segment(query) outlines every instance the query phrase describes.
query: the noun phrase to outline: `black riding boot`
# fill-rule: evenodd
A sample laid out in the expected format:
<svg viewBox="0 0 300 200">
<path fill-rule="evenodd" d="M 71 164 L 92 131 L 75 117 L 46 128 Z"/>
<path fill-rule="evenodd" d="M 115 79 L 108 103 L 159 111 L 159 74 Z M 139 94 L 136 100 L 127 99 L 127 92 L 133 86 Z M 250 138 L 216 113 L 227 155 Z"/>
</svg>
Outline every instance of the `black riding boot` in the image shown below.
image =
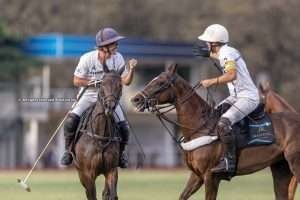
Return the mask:
<svg viewBox="0 0 300 200">
<path fill-rule="evenodd" d="M 121 168 L 127 168 L 128 166 L 128 160 L 127 155 L 125 150 L 128 143 L 129 137 L 129 126 L 127 121 L 122 121 L 118 123 L 120 130 L 121 138 L 120 149 L 119 166 Z"/>
<path fill-rule="evenodd" d="M 71 112 L 66 120 L 64 127 L 65 145 L 65 151 L 62 157 L 61 162 L 62 165 L 69 165 L 72 163 L 73 159 L 72 154 L 70 149 L 70 145 L 72 144 L 75 134 L 77 128 L 80 120 L 80 117 L 73 113 L 72 114 Z"/>
<path fill-rule="evenodd" d="M 73 137 L 65 137 L 65 151 L 61 159 L 61 163 L 62 165 L 66 165 L 66 166 L 71 164 L 73 160 L 73 157 L 70 150 L 69 149 L 70 146 L 73 140 Z"/>
<path fill-rule="evenodd" d="M 236 149 L 235 138 L 232 133 L 231 130 L 231 122 L 226 118 L 221 118 L 218 123 L 217 128 L 220 138 L 223 143 L 225 147 L 224 151 L 224 155 L 217 166 L 211 169 L 212 172 L 218 174 L 226 174 L 227 176 L 226 180 L 230 180 L 231 177 L 234 176 L 236 168 Z"/>
</svg>

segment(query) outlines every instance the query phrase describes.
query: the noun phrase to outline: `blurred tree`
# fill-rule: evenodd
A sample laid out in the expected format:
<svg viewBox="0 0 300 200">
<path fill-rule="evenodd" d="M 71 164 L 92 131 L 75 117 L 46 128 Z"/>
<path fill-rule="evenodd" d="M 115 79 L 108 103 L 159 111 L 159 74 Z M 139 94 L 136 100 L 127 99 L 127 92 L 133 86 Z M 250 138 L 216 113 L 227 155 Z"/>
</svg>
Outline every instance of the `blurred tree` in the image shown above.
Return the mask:
<svg viewBox="0 0 300 200">
<path fill-rule="evenodd" d="M 276 90 L 281 93 L 289 100 L 293 99 L 300 109 L 300 97 L 294 97 L 296 89 L 300 87 L 299 67 L 300 57 L 299 45 L 300 28 L 299 11 L 300 0 L 274 0 L 270 1 L 252 0 L 247 1 L 241 0 L 191 0 L 187 1 L 177 0 L 153 0 L 149 1 L 131 0 L 124 1 L 120 0 L 107 1 L 103 0 L 80 0 L 73 2 L 66 0 L 43 1 L 37 0 L 0 0 L 0 14 L 7 23 L 10 29 L 23 37 L 28 35 L 49 32 L 54 32 L 82 34 L 95 34 L 102 26 L 113 26 L 123 35 L 162 40 L 195 41 L 197 37 L 209 24 L 218 23 L 225 25 L 230 33 L 230 43 L 241 51 L 246 60 L 251 72 L 255 74 L 261 71 L 269 72 Z"/>
<path fill-rule="evenodd" d="M 21 50 L 22 40 L 10 34 L 5 27 L 3 22 L 0 21 L 0 76 L 0 80 L 3 81 L 15 81 L 15 83 L 19 82 L 20 79 L 22 74 L 31 67 L 34 67 L 41 66 L 41 62 L 27 55 Z"/>
</svg>

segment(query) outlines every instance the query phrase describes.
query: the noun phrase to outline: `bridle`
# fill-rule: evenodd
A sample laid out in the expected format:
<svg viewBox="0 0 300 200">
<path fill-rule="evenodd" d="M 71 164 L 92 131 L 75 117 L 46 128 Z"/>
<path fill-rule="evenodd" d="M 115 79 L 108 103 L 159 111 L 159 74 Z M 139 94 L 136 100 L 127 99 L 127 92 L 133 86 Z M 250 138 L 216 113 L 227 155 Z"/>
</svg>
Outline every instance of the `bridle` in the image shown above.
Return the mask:
<svg viewBox="0 0 300 200">
<path fill-rule="evenodd" d="M 94 122 L 98 119 L 98 117 L 105 115 L 105 112 L 103 111 L 99 111 L 101 112 L 96 113 L 92 119 L 91 117 L 91 132 L 87 132 L 87 135 L 91 136 L 93 138 L 101 141 L 106 143 L 105 147 L 112 142 L 119 142 L 121 141 L 120 137 L 114 135 L 114 128 L 111 126 L 113 125 L 111 119 L 108 119 L 108 123 L 109 123 L 108 127 L 109 129 L 108 131 L 110 135 L 108 136 L 99 136 L 99 135 L 95 133 L 95 127 L 93 126 Z M 116 107 L 118 103 L 121 96 L 122 89 L 121 91 L 121 89 L 117 92 L 111 91 L 109 95 L 104 95 L 104 84 L 103 86 L 104 81 L 102 80 L 96 84 L 95 87 L 99 88 L 99 91 L 97 97 L 97 101 L 99 101 L 103 107 L 105 111 L 105 109 L 107 109 L 108 102 L 111 101 L 115 102 Z M 110 76 L 113 78 L 118 76 L 119 75 L 112 74 L 108 76 Z M 116 83 L 111 83 L 114 84 Z"/>
<path fill-rule="evenodd" d="M 158 105 L 158 99 L 154 96 L 165 90 L 170 88 L 175 88 L 175 83 L 178 77 L 177 75 L 172 75 L 165 83 L 155 90 L 150 94 L 149 94 L 144 90 L 139 93 L 143 98 L 144 99 L 143 104 L 143 109 L 148 109 L 151 113 L 155 113 L 157 118 L 158 118 L 167 131 L 168 133 L 176 144 L 182 149 L 181 145 L 179 144 L 182 142 L 183 138 L 184 137 L 182 137 L 178 139 L 177 138 L 168 127 L 165 122 L 166 121 L 171 124 L 178 126 L 178 127 L 187 129 L 192 131 L 191 135 L 192 134 L 193 134 L 200 131 L 199 130 L 207 126 L 209 119 L 204 122 L 200 127 L 196 128 L 187 127 L 180 123 L 167 117 L 166 114 L 167 113 L 174 109 L 175 109 L 175 103 L 182 105 L 183 104 L 192 97 L 195 93 L 195 89 L 199 88 L 201 86 L 199 82 L 194 86 L 192 87 L 190 91 L 179 100 L 175 98 L 173 102 L 168 105 L 161 105 L 163 106 Z M 165 109 L 168 108 L 165 112 L 160 110 Z"/>
<path fill-rule="evenodd" d="M 174 87 L 175 81 L 176 83 L 177 76 L 174 75 L 170 77 L 165 83 L 155 90 L 150 94 L 149 94 L 143 90 L 143 91 L 140 92 L 140 94 L 143 98 L 144 99 L 144 103 L 143 108 L 148 109 L 150 112 L 154 112 L 154 110 L 160 110 L 167 107 L 166 106 L 158 108 L 158 99 L 154 96 L 165 90 L 171 88 L 169 87 Z M 168 107 L 174 106 L 171 104 L 167 106 Z"/>
<path fill-rule="evenodd" d="M 115 102 L 117 105 L 117 102 L 119 102 L 121 96 L 122 90 L 121 88 L 118 92 L 111 91 L 111 94 L 107 95 L 104 95 L 103 80 L 102 83 L 98 86 L 100 90 L 98 93 L 97 99 L 101 102 L 105 109 L 106 107 L 108 102 L 111 101 Z M 112 77 L 116 77 L 119 75 L 109 75 Z M 114 82 L 113 84 L 115 84 Z"/>
</svg>

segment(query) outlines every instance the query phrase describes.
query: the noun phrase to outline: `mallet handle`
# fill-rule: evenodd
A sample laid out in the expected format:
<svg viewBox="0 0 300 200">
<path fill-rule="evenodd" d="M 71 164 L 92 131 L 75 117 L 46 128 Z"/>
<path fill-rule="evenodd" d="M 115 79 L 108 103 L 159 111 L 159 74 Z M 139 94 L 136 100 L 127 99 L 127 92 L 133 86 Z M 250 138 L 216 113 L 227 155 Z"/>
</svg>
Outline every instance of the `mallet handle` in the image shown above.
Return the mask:
<svg viewBox="0 0 300 200">
<path fill-rule="evenodd" d="M 68 111 L 66 115 L 65 115 L 63 119 L 60 123 L 46 145 L 45 146 L 44 148 L 39 155 L 31 169 L 28 173 L 26 177 L 25 177 L 23 181 L 25 184 L 27 180 L 33 171 L 39 161 L 43 155 L 49 145 L 57 134 L 59 130 L 68 116 L 68 115 L 70 111 Z M 79 95 L 77 101 L 76 101 L 73 103 L 71 108 L 73 108 L 78 102 L 88 87 L 85 87 Z"/>
</svg>

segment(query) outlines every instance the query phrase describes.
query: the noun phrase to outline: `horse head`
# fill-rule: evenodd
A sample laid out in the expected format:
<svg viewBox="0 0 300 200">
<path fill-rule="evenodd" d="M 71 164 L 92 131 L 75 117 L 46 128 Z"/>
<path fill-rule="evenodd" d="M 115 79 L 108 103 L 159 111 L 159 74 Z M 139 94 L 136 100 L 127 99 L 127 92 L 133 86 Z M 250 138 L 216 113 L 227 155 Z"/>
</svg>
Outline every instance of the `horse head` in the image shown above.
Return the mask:
<svg viewBox="0 0 300 200">
<path fill-rule="evenodd" d="M 176 72 L 177 70 L 177 64 L 170 64 L 172 65 L 168 66 L 165 72 L 163 72 L 147 84 L 143 90 L 134 96 L 131 100 L 131 101 L 136 108 L 141 112 L 142 112 L 146 109 L 150 109 L 156 106 L 157 105 L 168 103 L 172 103 L 176 100 L 174 87 L 176 80 L 178 77 Z"/>
<path fill-rule="evenodd" d="M 121 71 L 115 71 L 113 70 L 109 71 L 108 68 L 104 67 L 104 72 L 105 72 L 99 88 L 98 99 L 102 104 L 103 105 L 106 116 L 110 116 L 112 115 L 114 110 L 118 103 L 121 96 L 122 90 L 122 88 Z"/>
<path fill-rule="evenodd" d="M 262 103 L 266 105 L 266 101 L 268 93 L 271 91 L 271 87 L 270 82 L 266 81 L 262 82 L 260 82 L 259 85 L 259 92 L 260 98 Z"/>
</svg>

